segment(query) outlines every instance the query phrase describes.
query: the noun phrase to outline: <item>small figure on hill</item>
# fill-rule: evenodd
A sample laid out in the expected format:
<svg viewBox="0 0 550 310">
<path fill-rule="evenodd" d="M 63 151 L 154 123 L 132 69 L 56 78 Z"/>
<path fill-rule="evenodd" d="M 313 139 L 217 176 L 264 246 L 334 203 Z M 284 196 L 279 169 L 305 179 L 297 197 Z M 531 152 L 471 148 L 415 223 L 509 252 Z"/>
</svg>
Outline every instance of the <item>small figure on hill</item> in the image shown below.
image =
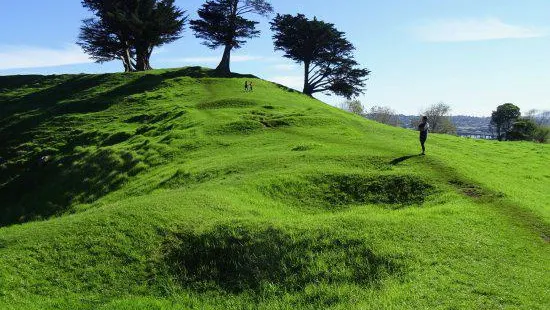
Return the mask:
<svg viewBox="0 0 550 310">
<path fill-rule="evenodd" d="M 244 88 L 245 92 L 247 92 L 249 88 L 249 84 L 248 81 L 245 81 Z"/>
<path fill-rule="evenodd" d="M 249 87 L 249 91 L 252 92 L 253 90 L 253 83 L 251 82 L 250 81 L 248 85 Z"/>
<path fill-rule="evenodd" d="M 422 148 L 422 152 L 421 155 L 425 155 L 425 141 L 427 140 L 427 136 L 429 128 L 429 125 L 427 116 L 423 116 L 422 119 L 421 123 L 418 125 L 418 129 L 420 132 L 420 143 Z"/>
</svg>

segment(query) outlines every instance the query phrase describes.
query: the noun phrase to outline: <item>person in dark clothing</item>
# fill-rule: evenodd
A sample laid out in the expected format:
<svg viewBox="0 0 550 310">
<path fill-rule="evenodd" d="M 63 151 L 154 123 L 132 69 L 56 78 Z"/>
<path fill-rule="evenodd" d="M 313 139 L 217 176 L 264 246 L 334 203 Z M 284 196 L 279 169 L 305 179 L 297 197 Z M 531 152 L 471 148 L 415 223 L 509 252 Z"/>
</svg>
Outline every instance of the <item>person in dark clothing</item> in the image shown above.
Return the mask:
<svg viewBox="0 0 550 310">
<path fill-rule="evenodd" d="M 426 141 L 429 128 L 429 125 L 427 116 L 423 116 L 422 119 L 421 123 L 418 125 L 418 129 L 420 132 L 420 143 L 422 148 L 422 152 L 421 155 L 425 155 L 425 141 Z"/>
<path fill-rule="evenodd" d="M 249 86 L 249 82 L 247 81 L 245 81 L 244 88 L 245 92 L 248 92 Z"/>
</svg>

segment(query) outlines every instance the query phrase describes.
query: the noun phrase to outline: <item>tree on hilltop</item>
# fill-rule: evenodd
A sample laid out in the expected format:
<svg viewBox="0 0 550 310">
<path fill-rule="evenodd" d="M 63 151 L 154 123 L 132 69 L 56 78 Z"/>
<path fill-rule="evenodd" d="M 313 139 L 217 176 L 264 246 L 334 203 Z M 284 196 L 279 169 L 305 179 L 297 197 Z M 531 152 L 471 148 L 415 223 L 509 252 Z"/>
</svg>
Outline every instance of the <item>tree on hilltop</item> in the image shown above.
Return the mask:
<svg viewBox="0 0 550 310">
<path fill-rule="evenodd" d="M 83 20 L 83 25 L 81 26 L 78 44 L 97 62 L 101 63 L 118 59 L 122 61 L 126 72 L 151 70 L 150 59 L 154 48 L 174 41 L 180 38 L 187 19 L 185 12 L 174 5 L 174 0 L 82 0 L 82 5 L 94 13 L 95 17 Z"/>
<path fill-rule="evenodd" d="M 354 47 L 345 37 L 344 33 L 336 29 L 333 24 L 324 22 L 316 19 L 309 20 L 303 14 L 291 15 L 282 15 L 278 14 L 271 23 L 271 28 L 274 33 L 273 37 L 275 49 L 285 52 L 284 57 L 291 59 L 298 63 L 304 63 L 304 80 L 303 93 L 311 96 L 315 93 L 320 92 L 333 93 L 350 99 L 364 92 L 365 81 L 370 72 L 367 68 L 358 68 L 358 64 L 353 55 Z"/>
<path fill-rule="evenodd" d="M 496 111 L 492 111 L 491 121 L 491 125 L 496 129 L 497 138 L 499 141 L 508 139 L 507 134 L 511 130 L 514 123 L 521 115 L 520 108 L 511 103 L 505 103 L 505 104 L 498 106 Z"/>
<path fill-rule="evenodd" d="M 264 0 L 209 0 L 198 11 L 199 19 L 190 21 L 190 23 L 196 37 L 204 40 L 203 44 L 212 49 L 220 47 L 224 47 L 223 57 L 216 69 L 219 73 L 226 75 L 230 75 L 230 62 L 231 50 L 240 48 L 248 39 L 259 36 L 260 31 L 256 29 L 257 21 L 247 19 L 242 16 L 252 13 L 267 17 L 273 12 L 273 8 L 271 4 Z"/>
</svg>

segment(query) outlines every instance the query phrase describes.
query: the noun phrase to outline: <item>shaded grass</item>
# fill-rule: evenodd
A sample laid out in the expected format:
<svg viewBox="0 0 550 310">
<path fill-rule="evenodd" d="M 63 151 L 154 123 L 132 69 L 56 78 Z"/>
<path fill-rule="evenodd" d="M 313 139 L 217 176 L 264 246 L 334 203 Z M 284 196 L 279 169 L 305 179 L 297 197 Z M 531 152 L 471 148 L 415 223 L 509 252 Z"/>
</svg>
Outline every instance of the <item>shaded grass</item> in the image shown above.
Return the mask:
<svg viewBox="0 0 550 310">
<path fill-rule="evenodd" d="M 257 291 L 268 289 L 273 285 L 278 286 L 280 290 L 300 291 L 309 284 L 331 284 L 354 283 L 367 286 L 377 284 L 383 275 L 396 272 L 397 268 L 394 260 L 374 254 L 364 239 L 348 236 L 335 236 L 319 230 L 300 231 L 294 232 L 288 229 L 282 229 L 253 222 L 251 223 L 235 223 L 217 225 L 211 230 L 197 234 L 191 231 L 177 233 L 171 243 L 167 245 L 166 258 L 171 269 L 182 284 L 198 291 L 206 291 L 212 289 L 220 289 L 234 293 L 250 290 Z"/>
<path fill-rule="evenodd" d="M 434 187 L 417 176 L 407 175 L 371 175 L 349 174 L 323 174 L 306 176 L 302 181 L 285 181 L 281 183 L 275 183 L 262 188 L 265 193 L 276 198 L 311 207 L 320 207 L 329 209 L 356 204 L 380 204 L 385 205 L 393 209 L 422 204 L 427 196 L 434 193 Z"/>
</svg>

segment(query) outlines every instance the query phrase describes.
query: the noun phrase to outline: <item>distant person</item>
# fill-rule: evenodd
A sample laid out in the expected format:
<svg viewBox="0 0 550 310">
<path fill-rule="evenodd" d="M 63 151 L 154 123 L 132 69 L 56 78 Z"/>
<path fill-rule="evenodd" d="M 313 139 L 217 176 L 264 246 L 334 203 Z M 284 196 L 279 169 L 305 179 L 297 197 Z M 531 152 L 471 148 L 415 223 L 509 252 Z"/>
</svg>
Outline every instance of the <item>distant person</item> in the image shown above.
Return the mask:
<svg viewBox="0 0 550 310">
<path fill-rule="evenodd" d="M 428 129 L 429 131 L 429 125 L 427 116 L 423 116 L 422 119 L 421 123 L 418 125 L 418 129 L 420 132 L 420 143 L 422 148 L 422 152 L 421 155 L 425 155 L 425 143 L 427 139 Z"/>
<path fill-rule="evenodd" d="M 245 92 L 247 92 L 249 88 L 249 86 L 248 81 L 245 81 L 244 88 Z"/>
<path fill-rule="evenodd" d="M 251 82 L 249 82 L 248 87 L 249 87 L 249 91 L 252 92 L 253 90 L 253 83 Z"/>
</svg>

